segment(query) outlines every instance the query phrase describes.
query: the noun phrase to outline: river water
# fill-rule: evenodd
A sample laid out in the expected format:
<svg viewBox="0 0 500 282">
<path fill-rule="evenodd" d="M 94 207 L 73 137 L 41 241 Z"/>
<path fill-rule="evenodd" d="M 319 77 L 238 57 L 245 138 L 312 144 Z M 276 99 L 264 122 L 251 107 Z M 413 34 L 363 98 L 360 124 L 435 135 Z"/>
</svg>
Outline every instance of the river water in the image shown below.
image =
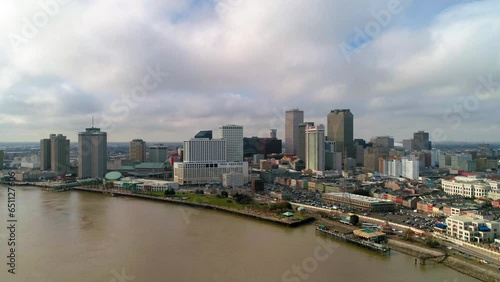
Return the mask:
<svg viewBox="0 0 500 282">
<path fill-rule="evenodd" d="M 289 228 L 214 211 L 123 197 L 111 197 L 94 193 L 73 191 L 65 192 L 46 192 L 34 187 L 16 187 L 16 257 L 15 274 L 8 273 L 8 239 L 10 235 L 7 220 L 7 189 L 3 185 L 0 190 L 0 281 L 73 282 L 83 281 L 114 282 L 134 281 L 138 282 L 173 281 L 201 282 L 222 281 L 232 282 L 301 281 L 412 281 L 419 282 L 426 281 L 459 282 L 476 280 L 441 265 L 433 264 L 422 266 L 414 264 L 414 258 L 397 252 L 384 256 L 330 239 L 316 233 L 312 225 L 295 228 Z"/>
</svg>

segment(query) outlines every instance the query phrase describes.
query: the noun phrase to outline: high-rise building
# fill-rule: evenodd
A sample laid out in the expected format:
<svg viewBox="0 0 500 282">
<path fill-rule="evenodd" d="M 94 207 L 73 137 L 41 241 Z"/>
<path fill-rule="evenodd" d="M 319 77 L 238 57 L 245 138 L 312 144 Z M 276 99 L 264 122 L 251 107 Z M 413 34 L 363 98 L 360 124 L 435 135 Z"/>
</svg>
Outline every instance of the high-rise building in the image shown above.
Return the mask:
<svg viewBox="0 0 500 282">
<path fill-rule="evenodd" d="M 146 142 L 141 139 L 134 139 L 130 142 L 129 149 L 129 159 L 133 161 L 141 162 L 145 162 L 146 160 Z"/>
<path fill-rule="evenodd" d="M 407 139 L 403 140 L 403 146 L 404 150 L 411 152 L 414 150 L 414 140 L 412 139 Z"/>
<path fill-rule="evenodd" d="M 312 169 L 310 170 L 321 172 L 325 170 L 325 130 L 323 124 L 316 126 L 308 126 L 306 129 L 306 169 Z"/>
<path fill-rule="evenodd" d="M 277 139 L 277 129 L 270 129 L 270 138 L 273 139 Z"/>
<path fill-rule="evenodd" d="M 213 134 L 212 130 L 202 130 L 204 131 L 200 131 L 193 137 L 196 138 L 206 138 L 211 139 L 213 138 Z"/>
<path fill-rule="evenodd" d="M 376 136 L 378 137 L 374 137 L 371 141 L 373 144 L 373 146 L 383 147 L 391 149 L 394 148 L 394 138 L 393 138 L 389 136 Z"/>
<path fill-rule="evenodd" d="M 353 115 L 349 109 L 337 109 L 330 112 L 327 117 L 327 140 L 335 141 L 336 147 L 337 152 L 341 152 L 345 158 L 351 158 L 355 157 L 353 132 L 354 132 L 353 125 Z"/>
<path fill-rule="evenodd" d="M 184 141 L 184 156 L 183 160 L 186 162 L 225 162 L 227 157 L 226 156 L 226 140 L 224 139 L 194 138 L 188 141 Z"/>
<path fill-rule="evenodd" d="M 243 161 L 243 126 L 237 125 L 221 125 L 219 128 L 219 138 L 226 140 L 226 161 L 231 162 L 239 162 Z"/>
<path fill-rule="evenodd" d="M 51 140 L 49 139 L 41 139 L 40 142 L 40 158 L 39 156 L 40 162 L 40 170 L 43 171 L 47 171 L 51 170 Z"/>
<path fill-rule="evenodd" d="M 303 123 L 300 123 L 298 129 L 298 141 L 297 152 L 296 154 L 299 159 L 304 160 L 305 160 L 306 156 L 306 130 L 308 126 L 314 126 L 314 122 L 307 122 Z"/>
<path fill-rule="evenodd" d="M 289 155 L 295 155 L 297 154 L 299 138 L 299 124 L 304 123 L 304 112 L 298 109 L 294 109 L 286 111 L 285 116 L 285 153 Z"/>
<path fill-rule="evenodd" d="M 69 173 L 70 171 L 70 140 L 65 136 L 61 134 L 56 135 L 51 133 L 50 138 L 50 142 L 51 150 L 50 148 L 51 162 L 51 171 L 55 172 L 59 175 Z"/>
<path fill-rule="evenodd" d="M 99 128 L 90 127 L 92 128 L 86 128 L 86 132 L 80 132 L 78 136 L 78 178 L 103 178 L 107 170 L 107 132 L 101 132 Z"/>
<path fill-rule="evenodd" d="M 413 143 L 414 147 L 413 149 L 417 151 L 426 150 L 431 150 L 431 143 L 429 140 L 429 132 L 419 131 L 414 133 Z"/>
<path fill-rule="evenodd" d="M 243 137 L 244 155 L 246 157 L 251 157 L 257 154 L 261 154 L 265 157 L 272 154 L 282 154 L 282 140 L 274 138 L 247 137 Z"/>
<path fill-rule="evenodd" d="M 163 163 L 167 160 L 168 154 L 168 147 L 162 144 L 155 144 L 151 146 L 149 146 L 149 149 L 148 162 L 152 162 Z"/>
<path fill-rule="evenodd" d="M 0 150 L 0 170 L 4 169 L 3 168 L 4 154 L 4 150 Z"/>
</svg>

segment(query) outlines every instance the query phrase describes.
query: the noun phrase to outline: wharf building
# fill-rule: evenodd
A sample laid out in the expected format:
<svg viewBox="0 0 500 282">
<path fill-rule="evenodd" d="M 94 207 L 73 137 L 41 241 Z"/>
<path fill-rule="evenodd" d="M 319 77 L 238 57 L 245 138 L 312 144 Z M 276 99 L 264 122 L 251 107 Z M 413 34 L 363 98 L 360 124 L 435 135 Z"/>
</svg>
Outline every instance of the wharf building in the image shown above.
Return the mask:
<svg viewBox="0 0 500 282">
<path fill-rule="evenodd" d="M 107 171 L 107 132 L 101 132 L 99 128 L 92 127 L 90 128 L 86 128 L 86 131 L 78 133 L 78 177 L 82 179 L 85 178 L 103 178 Z"/>
</svg>

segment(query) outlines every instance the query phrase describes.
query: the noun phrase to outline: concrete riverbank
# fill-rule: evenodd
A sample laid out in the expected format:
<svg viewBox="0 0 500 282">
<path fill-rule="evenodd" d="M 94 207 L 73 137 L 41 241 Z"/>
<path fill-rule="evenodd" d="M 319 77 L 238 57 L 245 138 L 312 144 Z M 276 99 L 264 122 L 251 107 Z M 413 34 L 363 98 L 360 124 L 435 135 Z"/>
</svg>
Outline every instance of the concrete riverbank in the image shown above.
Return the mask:
<svg viewBox="0 0 500 282">
<path fill-rule="evenodd" d="M 427 259 L 427 260 L 441 263 L 457 271 L 483 281 L 492 282 L 500 282 L 500 272 L 491 267 L 476 264 L 463 259 L 459 259 L 451 256 L 445 256 L 445 253 L 441 251 L 422 247 L 417 245 L 393 239 L 388 239 L 388 245 L 394 250 L 418 258 L 418 259 L 428 257 L 436 257 Z"/>
</svg>

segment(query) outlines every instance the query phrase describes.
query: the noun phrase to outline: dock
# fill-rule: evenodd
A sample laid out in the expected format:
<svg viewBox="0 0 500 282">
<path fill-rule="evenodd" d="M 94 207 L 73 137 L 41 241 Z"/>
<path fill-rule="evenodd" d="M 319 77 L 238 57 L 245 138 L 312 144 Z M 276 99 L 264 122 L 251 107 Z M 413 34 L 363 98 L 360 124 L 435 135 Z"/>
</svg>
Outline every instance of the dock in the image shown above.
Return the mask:
<svg viewBox="0 0 500 282">
<path fill-rule="evenodd" d="M 350 243 L 361 247 L 366 248 L 379 253 L 386 255 L 390 255 L 390 251 L 391 249 L 387 247 L 380 244 L 374 243 L 369 241 L 361 240 L 357 239 L 352 236 L 344 234 L 338 232 L 334 232 L 316 227 L 316 231 L 318 231 L 330 237 L 332 237 L 338 240 Z"/>
</svg>

